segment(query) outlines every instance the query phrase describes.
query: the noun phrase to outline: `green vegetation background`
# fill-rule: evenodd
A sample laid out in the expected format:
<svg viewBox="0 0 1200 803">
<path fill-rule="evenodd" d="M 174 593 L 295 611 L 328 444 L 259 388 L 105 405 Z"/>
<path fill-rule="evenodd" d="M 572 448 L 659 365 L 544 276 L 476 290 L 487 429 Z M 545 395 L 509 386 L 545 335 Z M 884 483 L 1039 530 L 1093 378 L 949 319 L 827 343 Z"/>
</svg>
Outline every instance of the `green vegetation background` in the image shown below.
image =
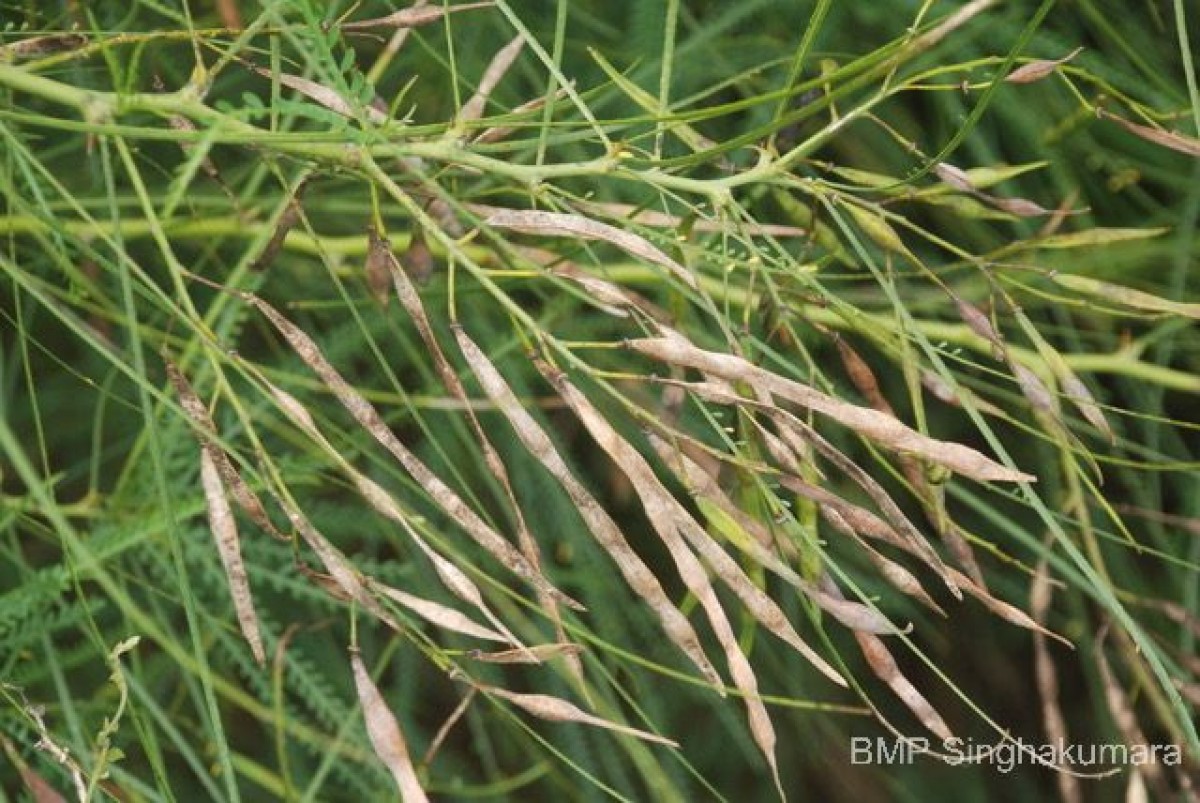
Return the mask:
<svg viewBox="0 0 1200 803">
<path fill-rule="evenodd" d="M 911 766 L 852 766 L 851 737 L 932 736 L 870 668 L 849 631 L 725 542 L 814 648 L 852 683 L 839 689 L 721 593 L 773 721 L 782 786 L 793 800 L 1120 799 L 1142 782 L 1153 799 L 1185 798 L 1195 769 L 1200 495 L 1196 432 L 1200 366 L 1195 274 L 1200 184 L 1194 5 L 1181 0 L 1020 2 L 511 2 L 457 13 L 414 30 L 392 56 L 393 28 L 346 29 L 395 10 L 377 2 L 0 3 L 0 714 L 0 799 L 40 800 L 38 779 L 73 799 L 72 765 L 92 800 L 385 800 L 396 792 L 364 729 L 347 650 L 353 638 L 400 724 L 425 787 L 434 800 L 769 800 L 777 794 L 737 694 L 721 698 L 677 651 L 583 524 L 575 506 L 495 411 L 480 403 L 479 419 L 505 463 L 548 579 L 588 607 L 565 615 L 566 638 L 583 646 L 584 692 L 559 657 L 537 666 L 483 664 L 469 656 L 480 644 L 389 605 L 400 632 L 332 592 L 271 496 L 290 497 L 365 576 L 463 610 L 401 528 L 367 506 L 336 461 L 284 415 L 263 378 L 297 396 L 346 459 L 387 489 L 434 545 L 470 574 L 497 615 L 526 644 L 554 642 L 554 624 L 530 588 L 485 555 L 344 409 L 251 304 L 212 285 L 257 292 L 305 330 L 410 448 L 505 536 L 516 537 L 513 510 L 466 418 L 397 298 L 383 307 L 365 270 L 371 226 L 385 232 L 408 271 L 433 266 L 418 288 L 440 340 L 473 399 L 485 398 L 453 343 L 452 318 L 480 343 L 693 622 L 714 660 L 720 653 L 630 485 L 530 363 L 528 351 L 542 348 L 652 464 L 689 511 L 720 536 L 711 514 L 648 448 L 641 429 L 670 426 L 727 458 L 719 483 L 747 514 L 791 538 L 788 560 L 812 579 L 830 565 L 846 595 L 914 628 L 906 638 L 886 636 L 902 672 L 962 739 L 995 744 L 1000 729 L 1040 745 L 1049 709 L 1060 711 L 1071 742 L 1181 744 L 1187 765 L 1073 783 L 1040 766 L 959 768 L 922 756 Z M 623 340 L 655 334 L 645 314 L 616 316 L 577 281 L 549 274 L 560 259 L 644 297 L 701 347 L 731 351 L 856 405 L 873 406 L 833 336 L 859 352 L 901 421 L 1011 462 L 1039 479 L 1029 487 L 949 478 L 938 506 L 966 533 L 993 595 L 1029 612 L 1031 575 L 1044 560 L 1056 584 L 1043 624 L 1074 645 L 1047 644 L 1059 702 L 1036 676 L 1034 635 L 973 600 L 955 601 L 931 570 L 896 553 L 947 613 L 943 618 L 893 588 L 859 547 L 776 481 L 747 414 L 688 398 L 679 408 L 647 377 L 670 369 L 622 349 Z M 206 514 L 196 429 L 165 377 L 164 348 L 212 408 L 219 441 L 291 540 L 274 540 L 239 512 L 240 541 L 268 659 L 259 667 L 241 634 Z M 697 290 L 611 241 L 530 235 L 480 225 L 484 205 L 578 213 L 635 235 L 702 277 Z M 470 687 L 451 666 L 483 685 L 559 696 L 601 716 L 678 740 L 677 750 L 585 725 L 543 722 L 497 696 L 477 692 L 431 757 L 426 752 Z M 884 486 L 933 543 L 939 539 L 895 453 L 818 417 L 818 429 Z M 495 53 L 516 35 L 529 39 L 476 120 L 455 122 Z M 1065 58 L 1075 57 L 1031 84 L 999 80 L 1030 60 Z M 860 505 L 872 501 L 826 463 L 822 487 Z M 967 318 L 980 309 L 1010 349 L 1002 358 Z M 953 405 L 919 389 L 922 370 L 955 384 Z M 1079 376 L 1100 406 L 1073 405 L 1065 376 Z M 548 109 L 509 112 L 564 86 Z M 366 108 L 377 96 L 395 121 L 383 127 Z M 637 209 L 676 216 L 665 229 L 635 216 Z M 301 92 L 271 79 L 274 72 L 316 82 Z M 502 122 L 514 130 L 489 144 L 474 135 Z M 1014 363 L 1034 371 L 1040 386 L 1014 381 Z M 966 191 L 938 162 L 971 171 Z M 543 248 L 533 263 L 513 243 Z"/>
</svg>

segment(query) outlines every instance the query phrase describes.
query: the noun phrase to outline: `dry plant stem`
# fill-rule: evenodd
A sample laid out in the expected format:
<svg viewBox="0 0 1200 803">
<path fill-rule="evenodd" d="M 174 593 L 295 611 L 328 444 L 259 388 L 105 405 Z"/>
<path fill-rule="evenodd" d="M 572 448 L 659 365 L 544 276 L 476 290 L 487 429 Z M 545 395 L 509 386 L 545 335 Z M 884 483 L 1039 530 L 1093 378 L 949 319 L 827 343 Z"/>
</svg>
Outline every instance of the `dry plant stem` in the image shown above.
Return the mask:
<svg viewBox="0 0 1200 803">
<path fill-rule="evenodd" d="M 476 542 L 510 571 L 569 607 L 582 610 L 583 606 L 552 586 L 519 551 L 487 524 L 451 489 L 397 439 L 372 405 L 348 384 L 326 359 L 312 339 L 280 314 L 275 308 L 253 294 L 246 293 L 241 296 L 258 309 L 271 321 L 301 358 L 323 381 L 357 422 L 394 456 L 413 478 Z"/>
<path fill-rule="evenodd" d="M 6 736 L 0 736 L 0 744 L 12 765 L 16 768 L 21 780 L 32 799 L 38 803 L 67 803 L 67 799 L 56 790 L 54 786 L 27 764 L 11 741 Z M 84 792 L 82 799 L 86 799 L 86 788 Z"/>
<path fill-rule="evenodd" d="M 437 731 L 420 763 L 420 767 L 428 767 L 453 727 L 467 710 L 473 700 L 477 690 L 471 686 L 460 702 L 451 713 Z"/>
<path fill-rule="evenodd" d="M 487 653 L 477 649 L 469 651 L 468 658 L 485 663 L 506 664 L 529 663 L 528 654 L 533 654 L 538 660 L 543 661 L 558 657 L 577 656 L 583 652 L 582 646 L 575 643 L 563 642 L 531 646 L 526 650 L 509 650 Z"/>
<path fill-rule="evenodd" d="M 1042 717 L 1046 735 L 1050 743 L 1069 743 L 1069 737 L 1059 698 L 1059 686 L 1054 664 L 1044 636 L 1040 633 L 1034 633 L 1034 663 L 1036 683 L 1042 702 Z M 1035 621 L 1044 626 L 1053 593 L 1047 562 L 1043 559 L 1038 564 L 1030 589 L 1030 612 Z M 1063 803 L 1083 803 L 1083 795 L 1078 779 L 1067 773 L 1056 773 L 1056 781 Z"/>
<path fill-rule="evenodd" d="M 43 708 L 29 703 L 24 697 L 24 693 L 17 689 L 17 694 L 21 697 L 21 712 L 31 721 L 39 738 L 34 745 L 35 749 L 47 755 L 52 761 L 60 766 L 70 776 L 76 795 L 76 800 L 82 803 L 90 799 L 89 791 L 92 787 L 92 779 L 87 778 L 83 769 L 69 750 L 58 743 L 46 725 Z M 9 744 L 7 737 L 3 737 L 5 746 Z M 13 688 L 4 683 L 6 689 Z"/>
<path fill-rule="evenodd" d="M 413 156 L 467 166 L 533 183 L 557 177 L 603 173 L 620 178 L 634 178 L 648 185 L 720 199 L 737 187 L 773 181 L 788 174 L 793 164 L 806 157 L 849 124 L 869 114 L 872 108 L 904 88 L 900 85 L 887 88 L 851 110 L 776 160 L 765 159 L 749 170 L 713 179 L 694 179 L 657 170 L 632 170 L 613 155 L 590 161 L 560 165 L 520 165 L 474 153 L 449 141 L 409 142 L 350 148 L 338 143 L 313 142 L 311 136 L 276 135 L 204 105 L 192 86 L 178 92 L 121 94 L 80 89 L 30 73 L 16 66 L 0 64 L 0 84 L 38 95 L 52 101 L 76 108 L 92 121 L 109 121 L 121 113 L 138 111 L 180 115 L 215 126 L 220 131 L 214 142 L 248 141 L 277 150 L 352 168 L 360 165 L 371 155 L 383 158 Z M 932 29 L 916 37 L 870 71 L 870 75 L 882 75 L 930 47 L 992 5 L 997 0 L 974 0 Z M 429 13 L 443 14 L 441 6 L 404 10 L 385 17 L 343 24 L 342 29 L 427 24 Z M 452 12 L 489 4 L 467 3 L 449 8 Z"/>
<path fill-rule="evenodd" d="M 1104 643 L 1109 625 L 1105 625 L 1097 635 L 1095 653 L 1108 708 L 1126 744 L 1131 747 L 1150 745 L 1138 722 L 1135 709 L 1129 696 L 1117 681 L 1112 671 L 1105 653 Z M 1141 767 L 1158 793 L 1155 799 L 1166 799 L 1166 781 L 1162 767 L 1156 762 L 1149 762 Z"/>
</svg>

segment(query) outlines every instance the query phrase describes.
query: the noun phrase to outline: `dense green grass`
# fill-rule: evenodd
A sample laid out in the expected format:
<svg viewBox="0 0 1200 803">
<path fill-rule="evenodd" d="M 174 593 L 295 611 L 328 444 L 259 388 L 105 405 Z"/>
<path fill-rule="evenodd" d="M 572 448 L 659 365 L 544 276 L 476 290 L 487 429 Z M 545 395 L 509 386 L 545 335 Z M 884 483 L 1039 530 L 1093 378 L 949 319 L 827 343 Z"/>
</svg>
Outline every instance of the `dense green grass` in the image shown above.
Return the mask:
<svg viewBox="0 0 1200 803">
<path fill-rule="evenodd" d="M 377 2 L 0 3 L 0 646 L 1 799 L 54 800 L 39 785 L 95 800 L 381 800 L 398 791 L 364 724 L 359 656 L 401 729 L 420 785 L 436 800 L 767 800 L 785 794 L 818 800 L 1119 799 L 1144 785 L 1151 800 L 1188 799 L 1200 749 L 1193 712 L 1200 695 L 1200 463 L 1197 458 L 1200 109 L 1189 3 L 1049 2 L 495 2 L 408 29 L 355 25 L 396 10 Z M 1176 745 L 1185 759 L 1087 779 L 1033 764 L 963 767 L 926 754 L 908 765 L 855 765 L 851 739 L 939 738 L 947 731 L 976 746 L 1003 742 Z M 542 664 L 486 662 L 476 651 L 523 650 L 441 628 L 384 592 L 384 586 L 436 602 L 523 646 L 546 645 Z M 545 721 L 518 694 L 553 695 L 598 718 L 678 742 L 677 748 L 589 723 Z M 232 601 L 237 579 L 216 547 L 225 504 L 232 504 L 256 623 Z M 657 581 L 616 570 L 608 517 Z M 493 364 L 531 418 L 505 408 L 486 379 Z M 489 61 L 516 36 L 525 43 L 511 64 L 488 75 Z M 242 481 L 265 515 L 230 502 Z M 201 449 L 217 467 L 205 493 Z M 794 629 L 816 660 L 784 643 Z M 563 463 L 533 443 L 544 430 Z M 587 609 L 553 603 L 551 586 Z M 261 665 L 244 631 L 263 638 Z"/>
</svg>

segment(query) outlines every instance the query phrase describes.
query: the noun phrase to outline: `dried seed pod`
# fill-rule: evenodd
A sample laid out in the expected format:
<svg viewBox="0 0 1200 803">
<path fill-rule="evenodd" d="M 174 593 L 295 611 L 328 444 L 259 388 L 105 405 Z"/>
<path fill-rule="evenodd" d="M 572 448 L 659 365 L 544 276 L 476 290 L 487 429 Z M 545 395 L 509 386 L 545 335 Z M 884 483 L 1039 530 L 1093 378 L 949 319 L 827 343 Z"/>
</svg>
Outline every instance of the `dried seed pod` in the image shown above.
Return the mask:
<svg viewBox="0 0 1200 803">
<path fill-rule="evenodd" d="M 868 364 L 849 343 L 837 333 L 833 333 L 832 337 L 847 374 L 856 388 L 867 400 L 873 408 L 888 415 L 895 416 L 894 409 L 881 392 L 876 377 Z"/>
<path fill-rule="evenodd" d="M 797 434 L 808 444 L 857 483 L 883 511 L 895 529 L 882 522 L 863 532 L 893 543 L 919 557 L 937 572 L 956 599 L 961 599 L 961 593 L 954 585 L 941 559 L 882 487 L 864 470 L 844 455 L 796 416 L 769 403 L 758 403 L 735 394 L 727 385 L 707 382 L 703 383 L 677 383 L 702 397 L 718 403 L 751 406 L 763 410 L 775 421 L 781 435 L 793 437 Z M 785 484 L 795 481 L 807 485 L 797 476 L 803 471 L 795 459 L 777 446 L 775 452 L 783 459 L 779 461 L 793 476 L 780 479 Z M 813 499 L 822 503 L 842 500 L 829 494 L 827 499 Z M 858 514 L 840 511 L 845 515 L 854 516 Z M 817 489 L 817 493 L 828 493 Z"/>
<path fill-rule="evenodd" d="M 457 567 L 430 547 L 410 523 L 399 507 L 382 487 L 353 467 L 320 432 L 309 414 L 292 396 L 259 376 L 289 418 L 309 435 L 351 479 L 362 498 L 375 510 L 385 517 L 399 524 L 431 562 L 440 581 L 454 595 L 476 608 L 508 642 L 521 647 L 520 643 L 487 607 L 476 585 Z M 352 590 L 350 598 L 357 599 L 358 590 Z"/>
<path fill-rule="evenodd" d="M 1098 112 L 1101 117 L 1117 123 L 1131 133 L 1145 140 L 1194 157 L 1200 157 L 1200 139 L 1131 122 L 1101 109 Z"/>
<path fill-rule="evenodd" d="M 796 381 L 778 375 L 754 365 L 735 355 L 704 351 L 677 336 L 629 341 L 627 345 L 637 351 L 661 361 L 695 368 L 730 381 L 742 381 L 762 386 L 775 395 L 824 415 L 879 443 L 902 452 L 909 452 L 969 477 L 984 481 L 1035 481 L 1035 477 L 997 463 L 975 450 L 960 444 L 936 440 L 911 429 L 895 418 L 871 409 L 849 404 Z"/>
<path fill-rule="evenodd" d="M 796 649 L 820 671 L 839 685 L 844 685 L 844 680 L 800 638 L 776 602 L 752 582 L 736 562 L 679 506 L 679 512 L 686 517 L 679 520 L 680 531 L 711 569 L 738 598 L 749 613 L 769 631 Z M 877 613 L 856 603 L 834 601 L 818 591 L 808 583 L 790 573 L 796 585 L 820 607 L 849 627 L 865 628 L 877 632 L 895 633 L 897 629 Z M 779 565 L 779 560 L 770 560 L 770 565 Z M 758 551 L 751 548 L 749 552 L 753 555 Z"/>
<path fill-rule="evenodd" d="M 1091 393 L 1067 363 L 1063 357 L 1041 334 L 1017 304 L 1010 300 L 1014 315 L 1029 338 L 1033 341 L 1039 355 L 1051 372 L 1070 401 L 1089 423 L 1108 437 L 1111 443 L 1115 440 L 1115 435 Z"/>
<path fill-rule="evenodd" d="M 340 589 L 341 596 L 354 602 L 383 623 L 397 632 L 403 632 L 401 625 L 382 607 L 371 593 L 360 574 L 338 549 L 325 538 L 299 509 L 281 497 L 276 496 L 277 502 L 302 539 L 315 553 L 325 568 L 336 589 Z"/>
<path fill-rule="evenodd" d="M 677 231 L 684 226 L 686 218 L 631 204 L 578 200 L 573 205 L 581 211 L 618 220 L 627 220 L 638 225 Z M 693 230 L 697 232 L 729 233 L 736 225 L 736 231 L 744 236 L 751 237 L 795 238 L 809 236 L 810 232 L 806 229 L 794 226 L 736 220 L 699 218 L 693 221 Z"/>
<path fill-rule="evenodd" d="M 951 569 L 961 588 L 981 602 L 994 614 L 1002 619 L 1020 627 L 1032 630 L 1056 640 L 1074 650 L 1074 645 L 1067 639 L 1045 628 L 1024 612 L 1012 605 L 994 597 L 957 570 Z"/>
<path fill-rule="evenodd" d="M 394 284 L 396 294 L 415 325 L 433 360 L 444 385 L 450 393 L 462 403 L 471 427 L 482 450 L 488 470 L 500 482 L 517 525 L 518 541 L 523 555 L 536 573 L 541 574 L 540 552 L 536 541 L 530 533 L 504 463 L 472 409 L 465 388 L 451 365 L 435 335 L 416 288 L 388 251 L 385 266 Z M 565 640 L 565 634 L 556 600 L 542 589 L 537 589 L 539 602 L 549 615 L 560 640 Z M 582 664 L 572 656 L 568 656 L 568 666 L 582 686 Z"/>
<path fill-rule="evenodd" d="M 474 9 L 489 7 L 495 4 L 490 2 L 474 2 L 448 6 L 438 5 L 424 5 L 418 4 L 382 17 L 343 23 L 340 29 L 348 31 L 382 27 L 403 28 L 412 28 L 430 24 L 439 21 L 448 14 Z"/>
<path fill-rule="evenodd" d="M 518 35 L 496 53 L 483 74 L 476 92 L 463 106 L 458 115 L 459 122 L 466 122 L 478 119 L 482 116 L 488 100 L 492 92 L 509 70 L 523 48 L 524 40 L 523 35 Z"/>
<path fill-rule="evenodd" d="M 519 693 L 493 686 L 477 685 L 479 691 L 507 700 L 523 710 L 539 718 L 555 722 L 573 722 L 606 729 L 638 738 L 643 740 L 678 748 L 678 743 L 665 737 L 617 723 L 587 713 L 568 701 L 548 695 Z"/>
<path fill-rule="evenodd" d="M 390 300 L 391 276 L 390 266 L 393 259 L 387 239 L 378 232 L 373 225 L 367 229 L 368 237 L 368 251 L 364 271 L 369 291 L 379 305 L 386 308 Z"/>
<path fill-rule="evenodd" d="M 893 692 L 926 728 L 943 740 L 949 740 L 955 738 L 942 717 L 901 671 L 882 639 L 871 634 L 856 631 L 854 635 L 869 667 L 876 676 L 891 688 Z"/>
<path fill-rule="evenodd" d="M 535 359 L 535 365 L 572 409 L 597 443 L 630 480 L 654 529 L 659 535 L 675 563 L 683 582 L 699 601 L 724 651 L 734 685 L 744 696 L 752 736 L 770 766 L 775 783 L 782 796 L 775 753 L 776 736 L 768 714 L 757 692 L 757 679 L 738 643 L 727 616 L 712 587 L 704 567 L 688 547 L 689 542 L 759 621 L 779 633 L 783 615 L 769 598 L 753 585 L 736 564 L 704 531 L 658 480 L 648 463 L 562 374 L 551 369 L 543 361 Z"/>
<path fill-rule="evenodd" d="M 461 327 L 455 327 L 454 331 L 459 347 L 485 393 L 504 415 L 525 447 L 563 487 L 599 544 L 611 556 L 628 585 L 653 611 L 670 640 L 691 660 L 710 683 L 720 685 L 720 678 L 704 653 L 695 630 L 666 594 L 655 575 L 629 545 L 619 527 L 586 488 L 572 473 L 548 436 L 519 401 L 499 372 L 478 346 Z"/>
<path fill-rule="evenodd" d="M 386 113 L 370 104 L 364 105 L 352 103 L 331 88 L 317 82 L 297 76 L 269 70 L 251 65 L 251 69 L 263 77 L 274 80 L 310 99 L 327 109 L 343 116 L 353 119 L 363 116 L 376 125 L 386 124 L 390 119 Z M 441 7 L 435 7 L 439 12 Z"/>
<path fill-rule="evenodd" d="M 1034 410 L 1056 416 L 1057 413 L 1053 395 L 1037 375 L 1032 371 L 1022 364 L 1014 360 L 1008 360 L 1009 366 L 1023 394 Z"/>
<path fill-rule="evenodd" d="M 1084 49 L 1080 46 L 1064 57 L 1056 60 L 1035 60 L 1013 70 L 1004 80 L 1009 83 L 1024 84 L 1035 82 L 1044 78 L 1056 71 L 1058 67 L 1068 62 Z"/>
<path fill-rule="evenodd" d="M 968 173 L 960 168 L 948 163 L 943 162 L 935 165 L 934 170 L 935 174 L 943 181 L 947 184 L 956 189 L 967 192 L 973 192 L 975 188 Z"/>
<path fill-rule="evenodd" d="M 881 680 L 891 688 L 893 692 L 926 728 L 943 740 L 954 739 L 953 735 L 944 720 L 928 701 L 904 675 L 882 639 L 870 633 L 855 631 L 854 636 L 871 671 Z M 827 576 L 824 585 L 826 591 L 835 596 L 840 596 L 841 592 Z"/>
<path fill-rule="evenodd" d="M 297 185 L 288 200 L 278 219 L 271 237 L 261 253 L 251 265 L 251 269 L 255 271 L 263 271 L 273 262 L 282 248 L 290 231 L 301 220 L 302 214 L 300 200 L 307 183 L 307 179 Z"/>
<path fill-rule="evenodd" d="M 601 240 L 617 246 L 631 254 L 663 267 L 690 288 L 695 289 L 699 286 L 695 276 L 644 238 L 640 236 L 593 219 L 573 214 L 548 212 L 536 210 L 498 210 L 484 220 L 484 225 L 533 234 L 573 237 L 590 240 Z"/>
<path fill-rule="evenodd" d="M 486 129 L 474 138 L 473 142 L 479 144 L 493 143 L 502 140 L 513 132 L 515 128 L 509 125 L 501 125 Z M 508 115 L 513 116 L 535 111 L 544 107 L 547 102 L 545 96 L 539 96 L 512 109 Z M 570 81 L 566 87 L 560 87 L 556 90 L 551 99 L 551 104 L 561 100 L 566 97 L 573 91 L 575 81 Z"/>
<path fill-rule="evenodd" d="M 216 428 L 206 407 L 188 381 L 164 349 L 161 355 L 170 381 L 180 399 L 181 405 L 196 429 L 202 448 L 209 451 L 222 481 L 230 492 L 239 508 L 256 524 L 273 536 L 281 540 L 289 540 L 271 522 L 259 498 L 240 475 L 226 453 L 214 439 Z"/>
<path fill-rule="evenodd" d="M 1059 685 L 1054 665 L 1044 635 L 1035 632 L 1034 641 L 1034 665 L 1036 682 L 1042 702 L 1042 719 L 1048 741 L 1053 744 L 1070 744 L 1069 736 L 1059 700 Z M 1030 591 L 1030 613 L 1035 622 L 1044 626 L 1051 599 L 1052 589 L 1047 561 L 1043 558 L 1037 565 Z M 1070 773 L 1055 773 L 1061 799 L 1066 803 L 1083 803 L 1082 791 L 1078 779 Z"/>
<path fill-rule="evenodd" d="M 680 506 L 680 530 L 713 570 L 738 597 L 746 608 L 763 626 L 794 647 L 828 677 L 841 686 L 845 681 L 805 644 L 787 622 L 778 606 L 757 587 L 708 534 L 700 528 Z M 893 634 L 898 630 L 880 614 L 856 603 L 831 598 L 807 582 L 772 554 L 755 538 L 742 538 L 739 543 L 754 560 L 804 593 L 819 607 L 848 627 L 866 629 L 872 632 Z M 671 450 L 664 441 L 648 433 L 652 445 L 668 465 L 690 460 L 677 451 Z M 706 493 L 720 505 L 723 494 L 714 485 L 706 485 Z M 685 476 L 696 479 L 697 465 L 689 471 L 685 463 L 681 468 Z M 725 508 L 740 512 L 726 498 Z"/>
<path fill-rule="evenodd" d="M 306 365 L 318 375 L 343 406 L 372 437 L 391 453 L 413 478 L 445 512 L 449 515 L 483 548 L 509 570 L 569 607 L 583 609 L 581 605 L 557 589 L 514 547 L 481 518 L 467 503 L 400 442 L 388 427 L 376 409 L 333 368 L 312 339 L 269 304 L 253 294 L 245 293 L 243 297 L 267 317 Z"/>
<path fill-rule="evenodd" d="M 356 648 L 351 648 L 350 656 L 355 685 L 371 743 L 377 756 L 393 776 L 403 803 L 425 803 L 428 799 L 420 783 L 408 752 L 407 745 L 395 716 L 388 707 L 380 691 L 371 678 Z"/>
<path fill-rule="evenodd" d="M 1056 369 L 1061 387 L 1068 397 L 1088 422 L 1107 437 L 1110 443 L 1115 443 L 1116 436 L 1094 397 L 1086 385 L 1070 368 L 1064 361 L 1051 366 Z"/>
<path fill-rule="evenodd" d="M 921 501 L 927 517 L 935 527 L 954 556 L 969 572 L 976 581 L 982 585 L 982 576 L 971 548 L 958 529 L 947 517 L 939 493 L 927 482 L 917 460 L 902 454 L 899 458 L 905 476 Z M 841 336 L 834 333 L 833 337 L 849 376 L 854 384 L 876 410 L 894 416 L 894 409 L 880 391 L 874 374 L 866 363 Z M 888 510 L 886 503 L 882 509 Z"/>
<path fill-rule="evenodd" d="M 823 504 L 820 508 L 821 515 L 838 531 L 856 542 L 884 579 L 903 593 L 916 599 L 931 610 L 942 616 L 946 615 L 944 611 L 928 594 L 914 575 L 905 568 L 877 551 L 864 540 L 846 518 L 842 516 L 836 507 Z"/>
<path fill-rule="evenodd" d="M 427 282 L 433 274 L 435 267 L 435 260 L 427 242 L 424 230 L 420 225 L 414 222 L 413 229 L 409 245 L 400 260 L 400 265 L 411 279 L 419 284 Z"/>
<path fill-rule="evenodd" d="M 511 641 L 496 631 L 478 625 L 459 611 L 429 600 L 415 596 L 373 580 L 367 582 L 370 589 L 391 599 L 436 626 L 474 638 L 500 642 Z M 526 650 L 515 650 L 524 656 Z"/>
<path fill-rule="evenodd" d="M 0 63 L 25 58 L 29 58 L 57 53 L 74 51 L 82 48 L 88 44 L 89 40 L 87 36 L 81 33 L 56 33 L 22 39 L 0 47 Z"/>
<path fill-rule="evenodd" d="M 1053 210 L 1048 209 L 1028 199 L 1013 197 L 1008 198 L 988 195 L 984 198 L 995 207 L 1018 217 L 1039 217 L 1053 214 Z"/>
<path fill-rule="evenodd" d="M 988 316 L 981 309 L 954 295 L 953 300 L 960 317 L 974 333 L 986 340 L 991 345 L 993 356 L 997 359 L 1003 359 L 1006 349 L 1004 341 L 1000 334 L 993 326 Z"/>
<path fill-rule="evenodd" d="M 241 555 L 240 543 L 235 520 L 216 466 L 209 449 L 201 450 L 201 479 L 205 494 L 211 531 L 224 569 L 239 626 L 257 663 L 261 666 L 265 664 L 265 655 L 258 618 L 255 611 L 247 574 Z"/>
</svg>

